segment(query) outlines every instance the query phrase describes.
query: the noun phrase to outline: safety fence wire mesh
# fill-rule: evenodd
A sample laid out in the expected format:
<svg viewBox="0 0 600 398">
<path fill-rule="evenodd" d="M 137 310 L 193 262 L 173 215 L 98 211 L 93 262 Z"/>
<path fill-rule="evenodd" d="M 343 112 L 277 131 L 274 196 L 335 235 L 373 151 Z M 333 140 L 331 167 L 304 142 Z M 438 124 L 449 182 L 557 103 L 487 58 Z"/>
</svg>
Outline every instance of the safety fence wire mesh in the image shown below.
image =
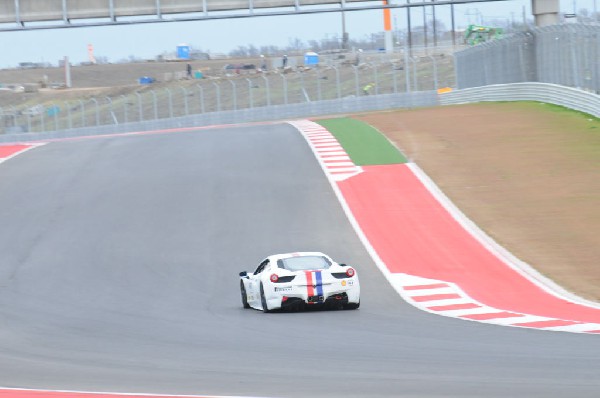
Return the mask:
<svg viewBox="0 0 600 398">
<path fill-rule="evenodd" d="M 461 89 L 498 84 L 529 82 L 551 83 L 576 88 L 595 93 L 600 93 L 600 24 L 575 24 L 567 23 L 533 29 L 471 47 L 455 53 L 455 64 L 457 88 Z"/>
</svg>

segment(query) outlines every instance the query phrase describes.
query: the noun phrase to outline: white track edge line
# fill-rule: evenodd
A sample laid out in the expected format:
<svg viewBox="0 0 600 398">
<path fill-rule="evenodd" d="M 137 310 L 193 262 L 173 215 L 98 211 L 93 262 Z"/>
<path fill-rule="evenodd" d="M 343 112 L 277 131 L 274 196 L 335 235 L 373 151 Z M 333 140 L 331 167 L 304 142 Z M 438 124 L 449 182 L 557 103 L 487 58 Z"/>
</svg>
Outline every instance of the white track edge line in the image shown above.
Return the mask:
<svg viewBox="0 0 600 398">
<path fill-rule="evenodd" d="M 0 158 L 0 163 L 2 163 L 13 158 L 26 152 L 37 147 L 42 146 L 47 144 L 45 143 L 27 143 L 23 144 L 13 144 L 16 145 L 23 145 L 27 146 L 27 147 L 4 158 Z M 14 146 L 12 145 L 6 145 L 9 146 Z"/>
<path fill-rule="evenodd" d="M 38 393 L 56 393 L 73 394 L 96 395 L 108 395 L 118 397 L 154 397 L 161 398 L 159 397 L 190 398 L 267 398 L 267 397 L 236 396 L 208 395 L 191 395 L 169 394 L 134 393 L 112 392 L 100 392 L 72 390 L 56 390 L 34 389 L 2 387 L 0 387 L 0 392 L 5 391 L 14 391 Z M 275 397 L 268 397 L 273 398 Z"/>
</svg>

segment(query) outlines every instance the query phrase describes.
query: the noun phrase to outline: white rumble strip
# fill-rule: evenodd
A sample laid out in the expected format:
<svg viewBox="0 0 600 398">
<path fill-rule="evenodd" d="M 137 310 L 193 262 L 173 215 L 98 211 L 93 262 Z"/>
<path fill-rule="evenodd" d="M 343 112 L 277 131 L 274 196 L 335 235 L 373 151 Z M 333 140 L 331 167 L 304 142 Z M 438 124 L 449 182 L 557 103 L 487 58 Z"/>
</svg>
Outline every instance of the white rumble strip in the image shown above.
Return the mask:
<svg viewBox="0 0 600 398">
<path fill-rule="evenodd" d="M 298 129 L 306 139 L 328 177 L 334 181 L 342 181 L 362 172 L 361 166 L 356 166 L 334 136 L 326 129 L 318 124 L 308 120 L 300 120 L 287 122 Z"/>
<path fill-rule="evenodd" d="M 545 330 L 584 333 L 600 333 L 600 324 L 579 322 L 526 314 L 503 310 L 485 305 L 471 298 L 458 286 L 454 283 L 420 277 L 399 273 L 391 273 L 388 278 L 396 290 L 407 302 L 420 309 L 435 314 L 462 319 L 506 326 L 533 328 Z"/>
</svg>

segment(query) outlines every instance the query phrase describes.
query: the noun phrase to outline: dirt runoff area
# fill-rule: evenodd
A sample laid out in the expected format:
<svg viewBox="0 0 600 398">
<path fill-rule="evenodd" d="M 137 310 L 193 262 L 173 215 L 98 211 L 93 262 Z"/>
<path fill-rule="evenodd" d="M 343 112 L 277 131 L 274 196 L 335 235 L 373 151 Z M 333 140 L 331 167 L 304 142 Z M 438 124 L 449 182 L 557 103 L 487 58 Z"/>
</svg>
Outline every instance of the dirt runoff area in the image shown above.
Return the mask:
<svg viewBox="0 0 600 398">
<path fill-rule="evenodd" d="M 465 214 L 501 245 L 564 288 L 584 298 L 600 302 L 600 121 L 589 116 L 547 104 L 524 102 L 520 103 L 488 103 L 385 112 L 355 116 L 382 131 L 412 161 L 418 164 Z"/>
</svg>

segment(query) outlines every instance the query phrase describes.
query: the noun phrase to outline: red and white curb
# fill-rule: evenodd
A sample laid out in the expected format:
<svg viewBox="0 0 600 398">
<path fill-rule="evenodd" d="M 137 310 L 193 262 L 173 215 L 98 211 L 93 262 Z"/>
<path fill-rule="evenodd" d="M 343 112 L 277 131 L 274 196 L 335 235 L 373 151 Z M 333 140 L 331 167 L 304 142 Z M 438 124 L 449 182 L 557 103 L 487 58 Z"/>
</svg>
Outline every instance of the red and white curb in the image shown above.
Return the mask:
<svg viewBox="0 0 600 398">
<path fill-rule="evenodd" d="M 318 124 L 308 120 L 287 122 L 298 129 L 306 139 L 321 165 L 329 178 L 335 181 L 342 181 L 362 172 L 362 168 L 354 164 L 344 149 L 333 135 L 326 129 Z"/>
<path fill-rule="evenodd" d="M 600 324 L 553 318 L 510 311 L 492 307 L 479 302 L 470 297 L 455 283 L 400 273 L 392 273 L 379 256 L 360 227 L 339 188 L 337 183 L 362 172 L 350 173 L 342 177 L 331 174 L 326 164 L 321 161 L 321 152 L 316 152 L 321 148 L 314 145 L 310 139 L 325 140 L 336 139 L 325 128 L 309 120 L 288 122 L 298 129 L 308 141 L 331 184 L 347 216 L 375 263 L 393 287 L 405 301 L 421 310 L 438 315 L 497 325 L 577 333 L 600 333 Z M 506 265 L 517 270 L 524 277 L 538 285 L 548 293 L 557 297 L 565 298 L 576 304 L 597 308 L 597 304 L 591 303 L 570 294 L 542 276 L 526 264 L 519 260 L 495 242 L 462 214 L 423 171 L 415 164 L 409 163 L 409 167 L 438 201 L 449 211 L 455 220 L 490 251 L 503 260 Z M 349 158 L 346 162 L 353 163 Z"/>
<path fill-rule="evenodd" d="M 44 145 L 44 143 L 35 143 L 33 144 L 18 144 L 4 145 L 0 146 L 0 164 L 25 152 L 39 146 Z"/>
<path fill-rule="evenodd" d="M 394 288 L 407 302 L 420 309 L 434 314 L 468 320 L 507 326 L 542 329 L 547 330 L 581 333 L 600 333 L 600 323 L 588 323 L 513 312 L 491 307 L 472 299 L 460 287 L 453 283 L 444 281 L 419 277 L 400 273 L 392 273 L 389 278 Z"/>
</svg>

